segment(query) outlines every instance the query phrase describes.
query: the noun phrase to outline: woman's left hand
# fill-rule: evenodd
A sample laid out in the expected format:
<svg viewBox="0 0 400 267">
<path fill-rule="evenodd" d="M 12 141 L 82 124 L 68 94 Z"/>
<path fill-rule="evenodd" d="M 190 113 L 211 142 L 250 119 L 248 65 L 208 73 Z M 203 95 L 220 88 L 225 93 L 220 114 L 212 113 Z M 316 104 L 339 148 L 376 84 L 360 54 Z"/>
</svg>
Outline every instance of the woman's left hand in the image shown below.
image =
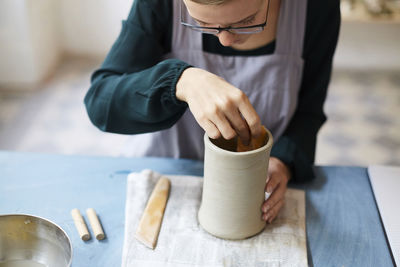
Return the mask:
<svg viewBox="0 0 400 267">
<path fill-rule="evenodd" d="M 267 193 L 271 194 L 269 198 L 263 203 L 262 208 L 262 219 L 270 223 L 275 219 L 284 204 L 285 198 L 285 193 L 287 189 L 287 184 L 290 179 L 291 174 L 289 169 L 282 161 L 275 157 L 271 157 L 269 161 L 268 176 L 266 185 L 265 190 Z"/>
</svg>

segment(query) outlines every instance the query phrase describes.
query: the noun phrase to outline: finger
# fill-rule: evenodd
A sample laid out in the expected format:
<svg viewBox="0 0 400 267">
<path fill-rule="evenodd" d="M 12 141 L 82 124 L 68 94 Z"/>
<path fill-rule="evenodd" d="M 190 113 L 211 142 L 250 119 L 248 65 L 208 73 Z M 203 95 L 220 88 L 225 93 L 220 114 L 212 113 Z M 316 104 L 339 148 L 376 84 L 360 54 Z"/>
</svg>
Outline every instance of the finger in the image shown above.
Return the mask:
<svg viewBox="0 0 400 267">
<path fill-rule="evenodd" d="M 238 105 L 239 112 L 241 113 L 249 128 L 252 136 L 258 136 L 262 133 L 261 126 L 261 120 L 253 106 L 251 104 L 246 95 L 243 93 L 239 102 Z"/>
<path fill-rule="evenodd" d="M 230 112 L 231 113 L 226 114 L 227 118 L 230 122 L 231 126 L 232 126 L 243 143 L 243 144 L 247 145 L 250 141 L 250 130 L 246 122 L 242 117 L 238 110 L 235 107 L 235 109 Z"/>
<path fill-rule="evenodd" d="M 268 193 L 272 193 L 274 190 L 279 184 L 281 180 L 280 181 L 279 176 L 273 175 L 269 175 L 271 176 L 268 176 L 267 182 L 265 186 L 265 191 Z"/>
<path fill-rule="evenodd" d="M 238 109 L 238 95 L 244 95 L 239 89 L 235 88 L 233 90 L 224 95 L 221 95 L 215 99 L 217 107 L 217 111 L 220 111 L 220 114 L 215 114 L 222 120 L 226 119 L 229 123 L 231 127 L 228 130 L 231 128 L 235 131 L 235 136 L 238 135 L 245 144 L 248 144 L 250 140 L 250 131 L 246 122 L 240 113 Z"/>
<path fill-rule="evenodd" d="M 270 223 L 275 219 L 279 212 L 282 207 L 283 207 L 284 203 L 284 199 L 280 199 L 267 213 L 263 215 L 263 220 L 268 221 L 266 222 Z"/>
<path fill-rule="evenodd" d="M 210 115 L 210 119 L 211 121 L 217 128 L 223 137 L 228 140 L 233 138 L 236 136 L 236 132 L 235 131 L 232 127 L 230 123 L 223 113 L 222 115 L 220 112 L 216 112 L 216 113 Z"/>
<path fill-rule="evenodd" d="M 269 211 L 272 207 L 284 197 L 286 189 L 286 186 L 282 185 L 278 186 L 277 187 L 272 193 L 269 198 L 265 201 L 262 207 L 262 211 L 265 213 Z"/>
<path fill-rule="evenodd" d="M 200 123 L 199 124 L 204 130 L 209 138 L 215 139 L 220 138 L 221 134 L 218 129 L 211 121 L 207 120 Z"/>
</svg>

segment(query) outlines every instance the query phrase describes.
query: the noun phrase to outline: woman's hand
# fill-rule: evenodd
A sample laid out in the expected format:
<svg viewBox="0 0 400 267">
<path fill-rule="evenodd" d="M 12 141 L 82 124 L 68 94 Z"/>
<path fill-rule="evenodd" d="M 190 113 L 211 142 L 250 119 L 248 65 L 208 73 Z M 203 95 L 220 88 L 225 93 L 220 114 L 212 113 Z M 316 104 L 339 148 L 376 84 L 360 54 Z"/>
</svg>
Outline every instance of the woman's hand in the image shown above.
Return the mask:
<svg viewBox="0 0 400 267">
<path fill-rule="evenodd" d="M 262 213 L 263 211 L 262 219 L 270 223 L 275 219 L 284 204 L 285 199 L 284 199 L 287 188 L 287 184 L 290 179 L 291 175 L 289 168 L 281 161 L 277 158 L 271 157 L 269 161 L 268 176 L 265 191 L 271 194 L 269 198 L 266 200 L 262 206 Z"/>
<path fill-rule="evenodd" d="M 258 136 L 261 132 L 261 126 L 260 119 L 258 115 L 245 94 L 239 89 L 230 84 L 220 77 L 201 69 L 192 67 L 185 70 L 182 74 L 176 86 L 176 96 L 179 100 L 187 102 L 190 110 L 198 123 L 205 131 L 210 138 L 216 139 L 222 136 L 224 139 L 231 139 L 238 135 L 246 145 L 252 136 Z"/>
</svg>

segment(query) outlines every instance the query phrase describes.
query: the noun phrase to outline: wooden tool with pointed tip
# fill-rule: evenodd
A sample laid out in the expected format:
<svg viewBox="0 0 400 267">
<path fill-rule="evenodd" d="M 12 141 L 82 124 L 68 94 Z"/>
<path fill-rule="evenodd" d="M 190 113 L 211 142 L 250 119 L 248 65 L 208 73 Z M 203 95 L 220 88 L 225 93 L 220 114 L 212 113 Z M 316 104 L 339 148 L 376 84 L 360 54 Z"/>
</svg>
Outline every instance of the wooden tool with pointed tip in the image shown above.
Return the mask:
<svg viewBox="0 0 400 267">
<path fill-rule="evenodd" d="M 157 183 L 148 201 L 136 232 L 135 238 L 148 247 L 154 249 L 156 245 L 162 221 L 169 194 L 170 186 L 170 180 L 162 176 Z"/>
</svg>

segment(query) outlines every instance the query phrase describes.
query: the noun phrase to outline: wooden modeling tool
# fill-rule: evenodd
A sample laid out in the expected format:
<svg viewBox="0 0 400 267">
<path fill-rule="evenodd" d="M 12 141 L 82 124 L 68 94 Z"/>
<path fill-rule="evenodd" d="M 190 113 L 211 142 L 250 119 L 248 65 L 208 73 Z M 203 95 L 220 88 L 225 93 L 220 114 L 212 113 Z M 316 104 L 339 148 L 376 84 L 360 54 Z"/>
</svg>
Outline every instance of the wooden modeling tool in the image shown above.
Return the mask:
<svg viewBox="0 0 400 267">
<path fill-rule="evenodd" d="M 88 229 L 84 220 L 78 209 L 74 208 L 76 209 L 71 210 L 71 214 L 74 221 L 74 223 L 81 239 L 84 241 L 86 241 L 90 239 L 90 235 Z"/>
<path fill-rule="evenodd" d="M 86 212 L 88 219 L 94 234 L 97 240 L 101 240 L 104 239 L 105 236 L 101 225 L 99 220 L 94 209 L 92 208 L 90 208 L 86 210 Z"/>
<path fill-rule="evenodd" d="M 135 238 L 148 247 L 154 249 L 156 245 L 162 221 L 169 194 L 170 186 L 170 180 L 162 176 L 157 183 L 148 201 L 136 232 Z"/>
</svg>

